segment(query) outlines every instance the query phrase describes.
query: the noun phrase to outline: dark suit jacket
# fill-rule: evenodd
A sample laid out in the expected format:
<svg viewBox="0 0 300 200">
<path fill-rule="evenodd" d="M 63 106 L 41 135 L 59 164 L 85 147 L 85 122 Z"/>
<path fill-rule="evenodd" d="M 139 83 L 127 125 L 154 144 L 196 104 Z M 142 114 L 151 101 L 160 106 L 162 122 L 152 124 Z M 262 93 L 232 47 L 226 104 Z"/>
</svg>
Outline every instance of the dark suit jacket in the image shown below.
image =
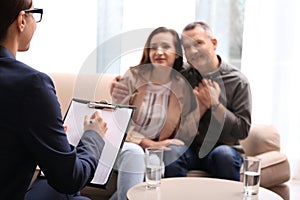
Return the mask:
<svg viewBox="0 0 300 200">
<path fill-rule="evenodd" d="M 0 175 L 0 199 L 23 199 L 37 165 L 41 168 L 48 180 L 49 184 L 60 192 L 73 194 L 78 191 L 88 183 L 92 178 L 100 157 L 104 143 L 101 137 L 94 131 L 89 131 L 85 132 L 82 138 L 82 142 L 75 148 L 69 144 L 63 128 L 63 122 L 60 107 L 52 80 L 47 75 L 36 70 L 16 60 L 14 56 L 6 49 L 0 46 L 0 131 L 1 141 L 0 150 L 1 154 Z"/>
</svg>

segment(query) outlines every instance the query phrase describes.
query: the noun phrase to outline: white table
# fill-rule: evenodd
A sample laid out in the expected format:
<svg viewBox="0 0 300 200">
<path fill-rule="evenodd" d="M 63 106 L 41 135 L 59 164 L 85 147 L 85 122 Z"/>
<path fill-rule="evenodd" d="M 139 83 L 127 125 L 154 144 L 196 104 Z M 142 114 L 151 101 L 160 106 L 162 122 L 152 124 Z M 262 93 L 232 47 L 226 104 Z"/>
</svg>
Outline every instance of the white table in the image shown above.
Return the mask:
<svg viewBox="0 0 300 200">
<path fill-rule="evenodd" d="M 160 188 L 154 189 L 146 189 L 146 183 L 142 183 L 137 185 L 133 187 L 128 191 L 127 196 L 129 200 L 197 200 L 201 199 L 206 200 L 268 200 L 283 200 L 280 196 L 273 192 L 264 188 L 260 187 L 258 195 L 254 195 L 250 198 L 244 197 L 243 192 L 243 183 L 241 182 L 219 179 L 208 178 L 190 177 L 184 177 L 180 178 L 166 178 L 162 179 Z"/>
</svg>

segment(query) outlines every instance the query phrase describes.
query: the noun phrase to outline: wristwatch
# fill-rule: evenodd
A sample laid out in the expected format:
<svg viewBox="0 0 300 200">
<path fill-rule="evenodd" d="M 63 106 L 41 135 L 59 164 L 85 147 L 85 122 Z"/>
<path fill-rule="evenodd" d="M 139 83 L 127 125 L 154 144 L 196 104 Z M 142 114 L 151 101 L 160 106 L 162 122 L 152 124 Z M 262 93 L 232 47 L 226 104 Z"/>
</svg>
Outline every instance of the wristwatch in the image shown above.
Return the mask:
<svg viewBox="0 0 300 200">
<path fill-rule="evenodd" d="M 217 103 L 212 105 L 211 108 L 212 112 L 216 111 L 219 106 L 221 103 L 219 102 Z"/>
</svg>

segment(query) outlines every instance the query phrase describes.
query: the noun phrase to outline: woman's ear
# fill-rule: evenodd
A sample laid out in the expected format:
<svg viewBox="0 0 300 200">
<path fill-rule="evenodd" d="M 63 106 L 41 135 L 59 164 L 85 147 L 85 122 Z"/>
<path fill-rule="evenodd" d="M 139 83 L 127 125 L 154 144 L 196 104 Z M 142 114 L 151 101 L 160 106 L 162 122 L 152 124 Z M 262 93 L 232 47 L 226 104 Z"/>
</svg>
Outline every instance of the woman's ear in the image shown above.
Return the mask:
<svg viewBox="0 0 300 200">
<path fill-rule="evenodd" d="M 19 31 L 22 32 L 24 31 L 26 24 L 25 16 L 25 12 L 24 11 L 20 11 L 20 12 L 17 18 L 17 26 Z"/>
</svg>

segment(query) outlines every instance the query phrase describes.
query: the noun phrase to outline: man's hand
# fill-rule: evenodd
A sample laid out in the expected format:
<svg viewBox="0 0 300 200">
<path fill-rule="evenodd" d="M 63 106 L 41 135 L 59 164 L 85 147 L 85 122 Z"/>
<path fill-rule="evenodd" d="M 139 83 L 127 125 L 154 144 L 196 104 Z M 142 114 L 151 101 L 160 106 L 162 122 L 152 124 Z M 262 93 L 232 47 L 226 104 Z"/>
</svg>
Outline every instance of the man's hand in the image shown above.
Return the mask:
<svg viewBox="0 0 300 200">
<path fill-rule="evenodd" d="M 201 100 L 203 95 L 204 94 L 200 94 L 200 90 L 199 87 L 195 87 L 193 91 L 195 96 L 196 96 L 196 98 L 198 103 L 200 114 L 200 118 L 202 117 L 207 110 L 208 108 L 204 103 L 203 104 Z M 202 91 L 201 93 L 203 93 Z"/>
<path fill-rule="evenodd" d="M 125 98 L 128 94 L 128 88 L 125 84 L 121 83 L 120 84 L 120 80 L 122 80 L 122 77 L 120 76 L 118 76 L 113 79 L 115 80 L 113 80 L 111 85 L 110 90 L 111 95 L 114 102 L 119 102 Z"/>
<path fill-rule="evenodd" d="M 104 137 L 105 134 L 108 128 L 107 129 L 107 124 L 103 119 L 99 111 L 95 111 L 91 116 L 85 116 L 84 125 L 84 131 L 90 130 L 94 130 L 95 131 L 102 137 Z"/>
<path fill-rule="evenodd" d="M 221 92 L 219 85 L 214 81 L 206 79 L 203 79 L 199 86 L 194 89 L 194 93 L 197 98 L 199 107 L 200 109 L 200 116 L 201 116 L 205 113 L 207 109 L 211 108 L 211 106 L 218 103 Z"/>
<path fill-rule="evenodd" d="M 204 79 L 203 81 L 206 86 L 207 86 L 211 99 L 209 107 L 210 107 L 215 104 L 219 103 L 219 99 L 221 92 L 220 88 L 217 82 L 216 82 L 212 80 L 210 80 Z"/>
</svg>

